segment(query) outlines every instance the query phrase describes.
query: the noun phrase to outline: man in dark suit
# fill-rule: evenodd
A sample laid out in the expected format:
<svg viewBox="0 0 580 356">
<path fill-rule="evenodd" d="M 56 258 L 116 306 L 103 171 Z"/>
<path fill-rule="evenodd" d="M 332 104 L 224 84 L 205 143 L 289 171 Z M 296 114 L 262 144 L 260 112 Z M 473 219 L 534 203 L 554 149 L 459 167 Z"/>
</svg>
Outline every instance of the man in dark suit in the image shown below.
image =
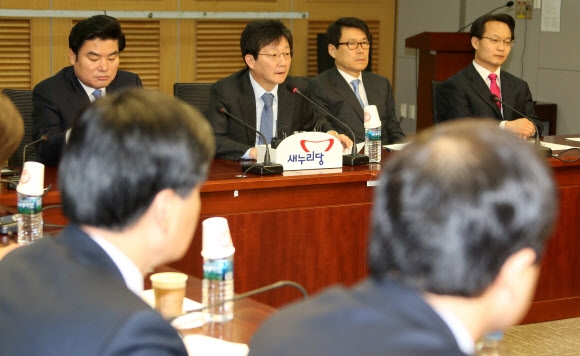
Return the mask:
<svg viewBox="0 0 580 356">
<path fill-rule="evenodd" d="M 526 82 L 502 70 L 501 66 L 510 54 L 514 41 L 515 20 L 508 14 L 489 14 L 478 18 L 473 24 L 470 31 L 471 43 L 475 51 L 474 61 L 470 65 L 441 84 L 437 90 L 437 122 L 442 122 L 447 120 L 470 117 L 480 117 L 495 118 L 500 121 L 500 127 L 510 131 L 522 138 L 526 139 L 536 134 L 535 124 L 541 136 L 543 126 L 539 118 L 535 115 L 531 93 Z M 530 118 L 533 123 L 508 107 L 495 102 L 490 99 L 491 94 L 496 95 L 504 102 Z"/>
<path fill-rule="evenodd" d="M 46 165 L 57 165 L 59 161 L 67 133 L 73 120 L 80 112 L 86 106 L 98 96 L 104 96 L 125 87 L 134 86 L 142 86 L 141 80 L 136 74 L 118 70 L 120 53 L 125 47 L 125 36 L 118 21 L 114 18 L 106 15 L 97 15 L 81 21 L 74 26 L 69 35 L 69 58 L 71 66 L 64 68 L 53 76 L 37 84 L 33 91 L 33 109 L 32 113 L 33 127 L 32 135 L 35 141 L 45 135 L 48 139 L 37 144 L 37 155 L 40 162 Z"/>
<path fill-rule="evenodd" d="M 257 144 L 264 144 L 254 131 L 236 122 L 228 116 L 217 111 L 223 108 L 250 126 L 264 133 L 270 145 L 272 137 L 278 137 L 313 128 L 317 119 L 309 103 L 291 92 L 292 88 L 297 88 L 306 95 L 310 95 L 306 82 L 288 76 L 293 54 L 293 38 L 290 30 L 279 20 L 259 20 L 248 23 L 241 36 L 241 51 L 247 68 L 217 82 L 212 85 L 206 116 L 212 125 L 216 140 L 216 157 L 232 160 L 247 159 L 257 159 Z M 271 104 L 266 103 L 266 96 L 272 98 Z M 264 116 L 269 109 L 271 116 Z M 341 141 L 347 138 L 342 136 Z M 271 109 L 266 108 L 270 105 Z"/>
<path fill-rule="evenodd" d="M 428 356 L 473 355 L 475 342 L 484 334 L 503 329 L 518 322 L 528 308 L 534 293 L 544 247 L 554 225 L 557 203 L 557 194 L 550 170 L 533 146 L 498 128 L 492 120 L 463 120 L 438 125 L 420 134 L 399 153 L 390 158 L 382 173 L 375 195 L 368 255 L 370 277 L 352 288 L 334 287 L 305 302 L 297 303 L 275 314 L 262 325 L 251 341 L 249 355 L 423 355 Z M 461 156 L 448 153 L 461 152 Z"/>
<path fill-rule="evenodd" d="M 402 141 L 405 136 L 396 117 L 394 100 L 392 88 L 388 79 L 379 75 L 363 70 L 368 66 L 370 45 L 372 45 L 372 36 L 366 23 L 358 18 L 347 17 L 339 19 L 329 26 L 327 30 L 328 52 L 335 60 L 335 67 L 327 70 L 309 81 L 312 96 L 314 100 L 352 129 L 357 143 L 364 142 L 365 136 L 363 107 L 367 105 L 376 105 L 381 122 L 381 138 L 383 144 L 390 144 Z M 326 130 L 334 130 L 340 133 L 350 135 L 349 131 L 340 125 L 330 120 L 322 127 Z M 353 85 L 355 85 L 360 97 L 360 101 L 355 93 Z M 357 84 L 352 84 L 353 80 L 358 80 Z"/>
<path fill-rule="evenodd" d="M 0 355 L 187 355 L 185 347 L 175 329 L 141 299 L 144 275 L 157 266 L 175 261 L 184 255 L 193 236 L 200 210 L 200 188 L 204 180 L 215 149 L 211 128 L 201 113 L 185 103 L 163 94 L 142 89 L 129 89 L 103 98 L 89 106 L 74 123 L 59 168 L 59 184 L 64 214 L 71 224 L 56 238 L 48 237 L 13 251 L 0 261 Z"/>
</svg>

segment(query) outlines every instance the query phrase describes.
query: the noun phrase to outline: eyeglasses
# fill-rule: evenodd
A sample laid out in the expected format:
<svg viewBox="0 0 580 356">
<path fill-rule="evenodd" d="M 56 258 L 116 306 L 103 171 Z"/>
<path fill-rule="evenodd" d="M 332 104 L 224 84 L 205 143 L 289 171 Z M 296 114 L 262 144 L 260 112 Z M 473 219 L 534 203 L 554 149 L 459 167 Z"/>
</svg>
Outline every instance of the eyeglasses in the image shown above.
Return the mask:
<svg viewBox="0 0 580 356">
<path fill-rule="evenodd" d="M 481 38 L 483 39 L 484 38 L 490 40 L 492 43 L 493 44 L 497 46 L 501 43 L 503 43 L 505 46 L 510 47 L 514 46 L 515 42 L 514 41 L 510 39 L 502 40 L 499 39 L 482 36 Z"/>
<path fill-rule="evenodd" d="M 348 49 L 352 50 L 356 50 L 359 46 L 359 44 L 362 49 L 368 49 L 370 48 L 370 44 L 368 41 L 365 41 L 361 42 L 347 42 L 337 43 L 340 45 L 347 45 Z"/>
<path fill-rule="evenodd" d="M 266 56 L 268 58 L 273 61 L 275 61 L 280 58 L 287 60 L 293 57 L 294 50 L 289 52 L 277 53 L 270 54 L 266 54 L 258 53 L 258 55 Z"/>
</svg>

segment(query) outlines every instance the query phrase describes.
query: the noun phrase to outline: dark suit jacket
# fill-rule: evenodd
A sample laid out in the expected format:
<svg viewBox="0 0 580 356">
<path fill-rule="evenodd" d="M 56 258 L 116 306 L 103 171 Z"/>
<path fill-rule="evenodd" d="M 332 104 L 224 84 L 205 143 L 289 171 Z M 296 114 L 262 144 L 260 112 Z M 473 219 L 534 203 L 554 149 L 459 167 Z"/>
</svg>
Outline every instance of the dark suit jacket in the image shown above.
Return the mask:
<svg viewBox="0 0 580 356">
<path fill-rule="evenodd" d="M 365 138 L 364 129 L 364 111 L 356 97 L 351 86 L 339 72 L 338 68 L 334 67 L 320 74 L 308 82 L 313 100 L 351 128 L 354 133 L 356 142 L 364 142 Z M 401 142 L 405 136 L 396 117 L 395 104 L 392 88 L 388 79 L 373 73 L 362 71 L 362 80 L 368 99 L 369 105 L 376 105 L 381 121 L 381 137 L 383 145 Z M 352 138 L 350 132 L 337 123 L 327 120 L 327 124 L 323 125 L 324 132 L 333 129 Z"/>
<path fill-rule="evenodd" d="M 489 88 L 472 63 L 466 68 L 451 77 L 440 85 L 437 91 L 437 122 L 460 118 L 474 117 L 481 118 L 494 118 L 498 120 L 514 120 L 523 117 L 507 106 L 503 105 L 503 117 L 496 103 L 490 100 L 491 93 Z M 500 71 L 502 101 L 534 120 L 541 135 L 543 124 L 535 114 L 531 93 L 527 83 L 505 71 Z"/>
<path fill-rule="evenodd" d="M 44 355 L 48 356 L 87 355 L 188 355 L 178 333 L 160 315 L 126 287 L 119 270 L 106 253 L 87 235 L 76 226 L 71 225 L 57 238 L 46 237 L 30 246 L 20 248 L 12 252 L 0 261 L 0 355 Z"/>
<path fill-rule="evenodd" d="M 371 280 L 365 280 L 350 290 L 340 287 L 334 287 L 305 302 L 294 304 L 276 313 L 262 325 L 252 339 L 250 345 L 250 356 L 275 355 L 289 355 L 344 356 L 353 355 L 441 356 L 464 355 L 459 349 L 452 333 L 445 323 L 439 316 L 421 297 L 418 293 L 395 282 L 387 280 L 379 284 Z"/>
<path fill-rule="evenodd" d="M 44 80 L 35 86 L 33 90 L 33 109 L 31 114 L 33 123 L 32 137 L 35 141 L 43 135 L 48 136 L 48 141 L 42 142 L 37 145 L 37 155 L 40 162 L 46 165 L 58 165 L 64 143 L 66 131 L 71 127 L 72 122 L 86 106 L 90 104 L 90 100 L 75 74 L 73 66 L 64 68 L 53 76 Z M 142 86 L 141 80 L 136 74 L 119 70 L 115 78 L 106 89 L 108 95 L 124 87 L 135 86 Z"/>
<path fill-rule="evenodd" d="M 256 133 L 226 116 L 218 112 L 218 108 L 224 108 L 232 114 L 250 126 L 256 129 L 256 112 L 255 95 L 250 80 L 248 69 L 244 69 L 234 74 L 220 80 L 212 85 L 207 112 L 205 114 L 213 128 L 216 141 L 216 157 L 232 160 L 239 160 L 247 150 L 255 146 Z M 315 120 L 310 104 L 302 98 L 288 90 L 288 86 L 298 88 L 303 94 L 308 95 L 308 86 L 305 81 L 288 76 L 284 83 L 278 85 L 278 103 L 277 136 L 281 136 L 282 131 L 288 135 L 296 131 L 308 130 L 314 126 L 313 120 Z"/>
</svg>

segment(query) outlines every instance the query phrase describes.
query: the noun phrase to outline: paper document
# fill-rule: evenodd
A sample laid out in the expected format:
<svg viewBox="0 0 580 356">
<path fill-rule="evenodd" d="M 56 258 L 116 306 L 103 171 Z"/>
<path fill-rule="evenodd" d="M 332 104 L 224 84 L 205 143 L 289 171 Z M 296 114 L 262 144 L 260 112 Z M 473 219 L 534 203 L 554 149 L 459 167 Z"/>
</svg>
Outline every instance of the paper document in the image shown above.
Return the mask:
<svg viewBox="0 0 580 356">
<path fill-rule="evenodd" d="M 541 145 L 549 148 L 553 150 L 551 151 L 559 151 L 571 148 L 575 147 L 574 146 L 562 145 L 561 144 L 549 143 L 541 141 Z"/>
<path fill-rule="evenodd" d="M 390 151 L 396 151 L 401 150 L 409 143 L 400 143 L 396 144 L 384 145 L 383 147 Z"/>
<path fill-rule="evenodd" d="M 184 344 L 185 344 L 189 355 L 203 356 L 207 355 L 208 356 L 245 356 L 249 353 L 249 349 L 246 344 L 230 342 L 208 336 L 196 334 L 190 334 L 192 335 L 187 335 L 183 338 Z"/>
</svg>

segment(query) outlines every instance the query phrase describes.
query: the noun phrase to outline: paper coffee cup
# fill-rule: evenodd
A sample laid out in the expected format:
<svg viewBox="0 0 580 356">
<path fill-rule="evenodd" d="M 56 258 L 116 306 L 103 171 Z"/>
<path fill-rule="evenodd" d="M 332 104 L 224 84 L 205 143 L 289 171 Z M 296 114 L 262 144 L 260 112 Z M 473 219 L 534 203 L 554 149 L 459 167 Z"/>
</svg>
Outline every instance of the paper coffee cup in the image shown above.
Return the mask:
<svg viewBox="0 0 580 356">
<path fill-rule="evenodd" d="M 173 272 L 163 272 L 151 275 L 150 278 L 155 297 L 155 309 L 166 318 L 173 318 L 182 314 L 183 310 L 183 301 L 185 297 L 187 275 L 183 273 Z"/>
<path fill-rule="evenodd" d="M 380 119 L 376 105 L 369 105 L 364 107 L 364 127 L 367 128 L 375 128 L 382 125 Z"/>
<path fill-rule="evenodd" d="M 19 182 L 17 186 L 17 192 L 23 194 L 32 196 L 36 196 L 43 195 L 44 191 L 44 174 L 45 166 L 40 163 L 32 161 L 24 162 L 24 165 Z"/>
<path fill-rule="evenodd" d="M 203 231 L 202 232 L 202 249 L 201 254 L 204 258 L 211 259 L 219 259 L 227 257 L 233 254 L 235 251 L 232 241 L 228 224 L 227 219 L 220 217 L 211 218 L 205 219 L 202 224 Z"/>
</svg>

